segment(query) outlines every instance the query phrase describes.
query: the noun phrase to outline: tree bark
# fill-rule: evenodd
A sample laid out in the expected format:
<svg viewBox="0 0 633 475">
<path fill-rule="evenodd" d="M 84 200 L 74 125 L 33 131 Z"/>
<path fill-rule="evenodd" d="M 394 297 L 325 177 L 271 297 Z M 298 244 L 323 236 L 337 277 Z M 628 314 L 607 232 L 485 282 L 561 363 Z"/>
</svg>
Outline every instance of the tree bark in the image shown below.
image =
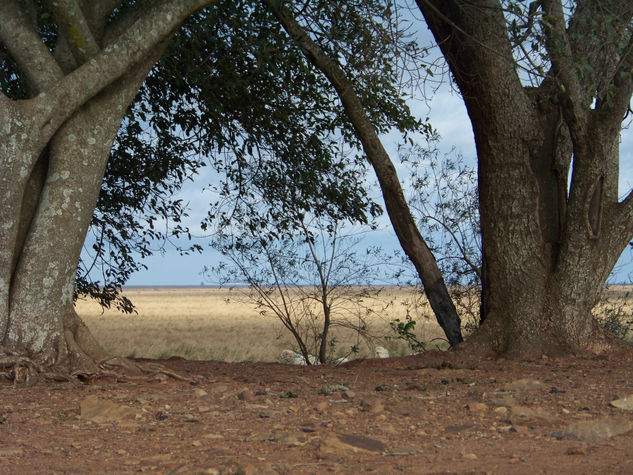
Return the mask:
<svg viewBox="0 0 633 475">
<path fill-rule="evenodd" d="M 337 63 L 326 55 L 318 45 L 314 43 L 288 10 L 275 0 L 263 0 L 279 20 L 283 27 L 302 49 L 307 59 L 325 75 L 334 87 L 363 147 L 365 153 L 376 174 L 383 196 L 388 214 L 395 232 L 404 251 L 415 266 L 432 309 L 451 346 L 454 346 L 463 341 L 461 330 L 461 322 L 434 257 L 420 233 L 416 225 L 403 192 L 394 166 L 351 83 Z"/>
<path fill-rule="evenodd" d="M 75 0 L 57 4 L 56 15 L 73 14 L 64 18 L 66 29 L 60 29 L 61 37 L 55 56 L 34 42 L 32 48 L 23 48 L 24 41 L 37 38 L 37 34 L 14 2 L 1 2 L 0 39 L 23 69 L 28 70 L 29 87 L 37 96 L 25 101 L 13 101 L 0 94 L 0 210 L 0 366 L 10 362 L 13 355 L 27 356 L 37 370 L 73 373 L 91 373 L 98 370 L 98 362 L 108 356 L 95 340 L 74 310 L 72 299 L 77 265 L 87 229 L 95 207 L 109 154 L 124 114 L 146 76 L 162 53 L 173 32 L 186 17 L 198 8 L 218 1 L 187 0 L 157 3 L 109 25 L 105 23 L 114 3 L 103 9 L 89 7 L 86 11 L 99 13 L 100 17 L 78 18 L 82 13 Z M 69 25 L 74 21 L 82 22 L 82 36 L 94 34 L 78 47 L 64 31 L 78 31 Z"/>
<path fill-rule="evenodd" d="M 604 32 L 586 29 L 605 13 L 592 8 L 578 8 L 566 26 L 560 2 L 543 1 L 545 42 L 552 68 L 538 88 L 522 86 L 507 32 L 504 14 L 499 1 L 417 0 L 417 4 L 443 53 L 464 99 L 474 132 L 477 150 L 482 238 L 485 268 L 482 295 L 482 326 L 471 342 L 491 350 L 522 355 L 560 352 L 603 351 L 614 346 L 613 339 L 604 334 L 592 315 L 604 283 L 623 249 L 632 237 L 630 216 L 622 220 L 630 204 L 618 203 L 613 187 L 617 177 L 617 162 L 614 157 L 622 119 L 631 96 L 631 80 L 624 81 L 622 73 L 630 73 L 631 51 L 625 48 L 620 57 L 603 57 L 616 54 L 612 32 L 605 25 Z M 630 2 L 613 2 L 620 16 L 614 24 L 620 43 L 633 14 Z M 608 109 L 596 113 L 590 109 L 597 83 L 600 89 L 615 91 Z M 573 59 L 586 61 L 595 73 L 587 82 L 573 65 Z M 566 186 L 570 166 L 572 173 L 571 186 Z M 594 36 L 602 41 L 580 41 Z"/>
</svg>

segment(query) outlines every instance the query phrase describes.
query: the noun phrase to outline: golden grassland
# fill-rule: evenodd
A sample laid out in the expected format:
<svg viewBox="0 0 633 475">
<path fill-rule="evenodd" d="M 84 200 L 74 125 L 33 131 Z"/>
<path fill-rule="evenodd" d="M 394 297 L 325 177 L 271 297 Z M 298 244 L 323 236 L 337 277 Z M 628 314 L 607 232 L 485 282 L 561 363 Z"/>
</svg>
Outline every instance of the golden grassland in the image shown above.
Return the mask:
<svg viewBox="0 0 633 475">
<path fill-rule="evenodd" d="M 106 350 L 116 355 L 149 358 L 167 358 L 177 355 L 189 359 L 236 362 L 243 361 L 278 361 L 282 349 L 296 349 L 295 341 L 289 332 L 275 316 L 261 313 L 247 296 L 248 289 L 241 288 L 181 287 L 126 288 L 124 293 L 136 306 L 138 314 L 127 315 L 113 309 L 103 311 L 95 301 L 77 301 L 77 311 Z M 351 347 L 357 344 L 359 351 L 349 358 L 372 356 L 373 346 L 380 345 L 389 349 L 391 355 L 400 356 L 411 352 L 405 342 L 395 339 L 388 322 L 396 318 L 405 319 L 408 310 L 417 323 L 415 334 L 419 341 L 427 342 L 427 348 L 446 347 L 442 332 L 424 298 L 420 298 L 414 288 L 385 288 L 377 297 L 364 298 L 363 305 L 371 310 L 365 316 L 368 334 L 373 338 L 359 340 L 357 333 L 345 328 L 333 327 L 330 333 L 337 338 L 333 357 L 347 356 Z M 597 313 L 602 318 L 610 308 L 618 308 L 624 321 L 630 320 L 633 308 L 629 295 L 630 287 L 612 286 Z M 470 306 L 475 310 L 477 303 L 476 296 L 471 296 Z M 465 315 L 461 315 L 465 326 L 470 321 Z"/>
<path fill-rule="evenodd" d="M 81 300 L 77 302 L 77 311 L 106 350 L 117 355 L 150 358 L 167 358 L 174 355 L 191 359 L 231 361 L 277 361 L 282 350 L 296 348 L 293 337 L 275 316 L 261 314 L 247 296 L 248 289 L 241 288 L 181 287 L 126 288 L 124 293 L 136 306 L 138 314 L 127 315 L 113 309 L 103 311 L 95 301 Z M 416 334 L 420 341 L 432 341 L 431 346 L 443 345 L 441 329 L 434 319 L 427 305 L 419 305 L 412 309 L 411 301 L 416 297 L 415 289 L 386 288 L 375 298 L 365 298 L 363 304 L 371 309 L 366 318 L 371 341 L 359 340 L 356 333 L 344 328 L 332 327 L 332 335 L 336 337 L 334 356 L 345 356 L 353 345 L 358 345 L 360 351 L 351 357 L 366 357 L 371 355 L 375 344 L 387 347 L 393 355 L 407 354 L 408 348 L 404 342 L 392 338 L 384 340 L 385 336 L 395 336 L 388 323 L 395 318 L 405 319 L 408 307 L 417 321 Z"/>
</svg>

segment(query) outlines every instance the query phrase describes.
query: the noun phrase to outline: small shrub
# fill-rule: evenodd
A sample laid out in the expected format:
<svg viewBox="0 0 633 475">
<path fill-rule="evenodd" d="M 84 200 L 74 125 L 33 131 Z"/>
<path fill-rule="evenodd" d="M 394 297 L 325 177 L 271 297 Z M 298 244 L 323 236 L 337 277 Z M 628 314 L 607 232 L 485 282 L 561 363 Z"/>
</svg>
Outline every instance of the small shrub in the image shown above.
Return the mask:
<svg viewBox="0 0 633 475">
<path fill-rule="evenodd" d="M 626 339 L 633 329 L 633 317 L 626 305 L 630 295 L 630 291 L 614 296 L 610 296 L 609 288 L 605 288 L 603 295 L 596 311 L 598 320 L 603 328 L 617 337 L 622 339 Z"/>
<path fill-rule="evenodd" d="M 401 321 L 398 317 L 390 322 L 390 327 L 396 335 L 395 338 L 406 342 L 412 353 L 419 353 L 425 351 L 426 347 L 425 343 L 418 340 L 416 335 L 414 332 L 416 324 L 416 320 L 412 319 L 408 309 L 405 321 Z"/>
</svg>

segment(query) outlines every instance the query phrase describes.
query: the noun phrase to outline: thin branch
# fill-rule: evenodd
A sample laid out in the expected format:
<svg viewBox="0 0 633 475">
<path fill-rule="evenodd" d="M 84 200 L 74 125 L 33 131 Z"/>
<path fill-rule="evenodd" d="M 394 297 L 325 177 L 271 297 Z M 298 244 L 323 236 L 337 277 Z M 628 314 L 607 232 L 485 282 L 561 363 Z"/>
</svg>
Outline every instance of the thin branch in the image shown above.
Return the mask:
<svg viewBox="0 0 633 475">
<path fill-rule="evenodd" d="M 444 222 L 431 215 L 426 215 L 425 218 L 432 220 L 439 224 L 451 237 L 451 238 L 458 248 L 460 252 L 461 256 L 457 256 L 467 263 L 470 268 L 481 278 L 481 271 L 479 267 L 474 263 L 471 260 L 468 256 L 468 254 L 461 244 L 463 242 L 459 239 L 448 225 Z"/>
</svg>

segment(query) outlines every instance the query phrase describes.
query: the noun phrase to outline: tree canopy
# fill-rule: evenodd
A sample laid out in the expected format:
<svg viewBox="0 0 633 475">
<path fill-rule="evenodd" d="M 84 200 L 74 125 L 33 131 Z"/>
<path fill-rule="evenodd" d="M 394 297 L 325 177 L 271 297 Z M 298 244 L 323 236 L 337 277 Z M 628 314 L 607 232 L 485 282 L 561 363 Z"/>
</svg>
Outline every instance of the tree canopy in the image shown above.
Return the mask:
<svg viewBox="0 0 633 475">
<path fill-rule="evenodd" d="M 213 208 L 208 220 L 228 225 L 235 219 L 255 229 L 272 216 L 280 223 L 276 233 L 291 232 L 292 221 L 286 218 L 287 207 L 365 223 L 381 211 L 364 193 L 360 142 L 347 115 L 337 106 L 331 86 L 306 58 L 264 3 L 181 0 L 172 2 L 66 0 L 62 2 L 4 2 L 0 7 L 2 146 L 2 234 L 4 245 L 0 252 L 2 353 L 7 364 L 25 364 L 30 371 L 64 366 L 83 371 L 95 371 L 95 362 L 106 358 L 72 308 L 72 295 L 83 291 L 110 303 L 129 274 L 138 266 L 131 252 L 150 253 L 149 242 L 189 232 L 177 223 L 186 211 L 184 204 L 170 197 L 207 159 L 222 177 L 219 195 L 231 207 Z M 418 57 L 422 53 L 391 24 L 391 3 L 377 0 L 334 5 L 324 1 L 307 4 L 296 10 L 297 16 L 322 48 L 338 60 L 371 115 L 371 126 L 380 132 L 395 128 L 404 132 L 425 128 L 409 112 L 399 90 L 396 63 Z M 77 263 L 87 229 L 93 229 L 95 261 L 82 263 L 76 284 Z M 104 282 L 91 282 L 87 269 L 105 263 Z M 263 214 L 252 213 L 254 199 L 266 202 Z M 175 223 L 168 232 L 156 226 L 161 219 Z M 339 155 L 340 145 L 357 152 Z"/>
</svg>

